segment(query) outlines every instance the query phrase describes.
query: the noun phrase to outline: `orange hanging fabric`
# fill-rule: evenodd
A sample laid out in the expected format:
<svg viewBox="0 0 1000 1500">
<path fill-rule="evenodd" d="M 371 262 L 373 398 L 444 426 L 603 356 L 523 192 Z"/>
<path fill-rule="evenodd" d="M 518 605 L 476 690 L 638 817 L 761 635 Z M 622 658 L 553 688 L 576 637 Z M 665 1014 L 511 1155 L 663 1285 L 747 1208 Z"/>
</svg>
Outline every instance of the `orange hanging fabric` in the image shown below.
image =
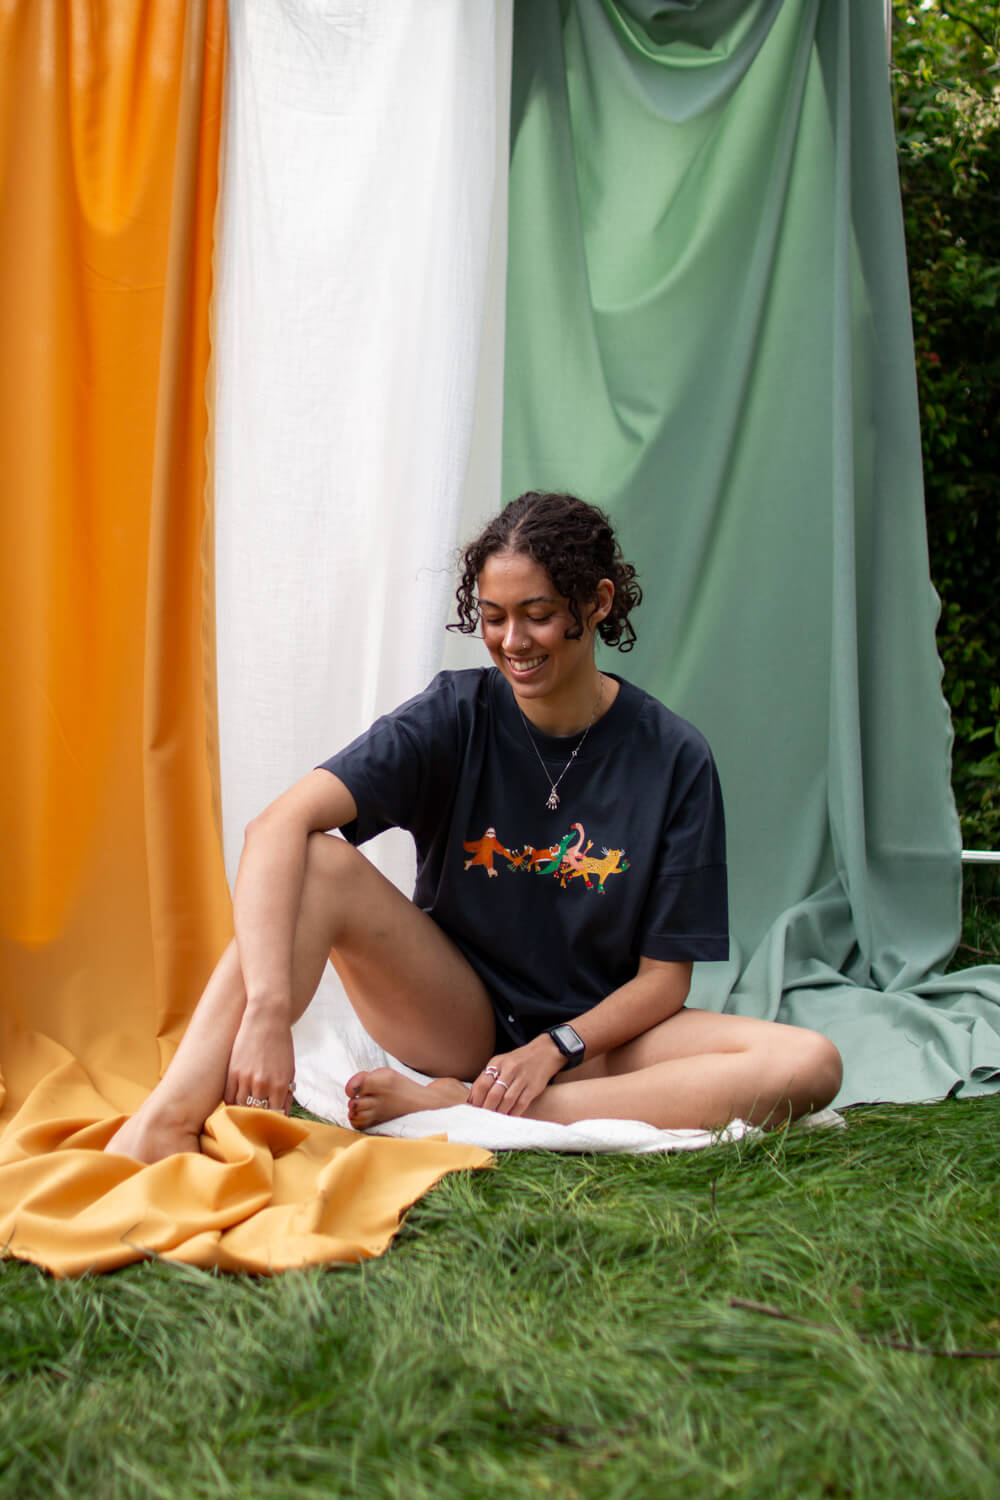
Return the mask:
<svg viewBox="0 0 1000 1500">
<path fill-rule="evenodd" d="M 214 728 L 211 579 L 203 580 L 212 227 L 217 189 L 225 35 L 225 0 L 42 1 L 0 12 L 0 474 L 0 608 L 4 615 L 0 895 L 0 1244 L 63 1275 L 125 1263 L 151 1250 L 200 1264 L 259 1269 L 377 1253 L 389 1240 L 403 1208 L 449 1167 L 483 1163 L 486 1153 L 421 1142 L 361 1141 L 351 1133 L 222 1110 L 211 1121 L 204 1156 L 184 1155 L 150 1170 L 97 1152 L 120 1114 L 134 1109 L 165 1066 L 232 923 L 211 793 Z"/>
</svg>

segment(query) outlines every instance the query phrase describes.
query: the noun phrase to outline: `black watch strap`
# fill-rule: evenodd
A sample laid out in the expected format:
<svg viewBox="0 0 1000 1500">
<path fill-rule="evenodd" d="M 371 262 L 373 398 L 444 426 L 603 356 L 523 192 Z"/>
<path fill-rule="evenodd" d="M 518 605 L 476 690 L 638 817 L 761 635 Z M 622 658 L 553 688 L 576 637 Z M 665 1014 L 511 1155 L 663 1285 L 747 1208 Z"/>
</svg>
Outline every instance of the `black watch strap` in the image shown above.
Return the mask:
<svg viewBox="0 0 1000 1500">
<path fill-rule="evenodd" d="M 583 1062 L 585 1054 L 585 1044 L 571 1025 L 567 1023 L 563 1023 L 548 1029 L 548 1034 L 566 1060 L 565 1069 L 573 1068 Z"/>
</svg>

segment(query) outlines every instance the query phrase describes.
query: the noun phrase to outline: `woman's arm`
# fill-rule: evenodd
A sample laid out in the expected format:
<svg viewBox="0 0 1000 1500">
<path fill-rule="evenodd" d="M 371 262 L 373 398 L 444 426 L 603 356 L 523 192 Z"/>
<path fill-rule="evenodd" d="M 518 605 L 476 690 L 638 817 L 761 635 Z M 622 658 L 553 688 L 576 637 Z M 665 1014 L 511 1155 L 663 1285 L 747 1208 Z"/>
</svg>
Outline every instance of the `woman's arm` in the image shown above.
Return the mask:
<svg viewBox="0 0 1000 1500">
<path fill-rule="evenodd" d="M 570 1023 L 586 1046 L 586 1059 L 601 1055 L 636 1038 L 682 1009 L 690 988 L 692 962 L 665 962 L 642 956 L 636 976 Z M 521 1115 L 564 1066 L 564 1057 L 546 1031 L 524 1046 L 491 1059 L 491 1063 L 501 1070 L 507 1089 L 497 1090 L 483 1074 L 473 1084 L 468 1103 L 494 1108 L 504 1113 Z"/>
<path fill-rule="evenodd" d="M 290 1030 L 293 1019 L 292 958 L 295 933 L 302 896 L 309 835 L 338 828 L 357 817 L 356 802 L 345 784 L 326 770 L 313 770 L 283 794 L 248 825 L 234 891 L 234 921 L 237 951 L 246 993 L 246 1008 L 231 1052 L 224 1099 L 230 1103 L 251 1093 L 283 1104 L 294 1071 Z"/>
<path fill-rule="evenodd" d="M 353 796 L 340 779 L 323 770 L 313 770 L 272 803 L 247 826 L 234 892 L 234 924 L 249 1008 L 265 1004 L 284 1006 L 291 1004 L 291 959 L 295 925 L 301 901 L 308 839 L 313 832 L 336 830 L 358 815 Z"/>
<path fill-rule="evenodd" d="M 641 956 L 636 976 L 571 1023 L 585 1045 L 587 1059 L 602 1054 L 635 1038 L 676 1013 L 684 1004 L 689 992 L 693 964 L 689 962 L 667 962 Z M 543 1040 L 555 1051 L 559 1051 L 546 1033 Z"/>
</svg>

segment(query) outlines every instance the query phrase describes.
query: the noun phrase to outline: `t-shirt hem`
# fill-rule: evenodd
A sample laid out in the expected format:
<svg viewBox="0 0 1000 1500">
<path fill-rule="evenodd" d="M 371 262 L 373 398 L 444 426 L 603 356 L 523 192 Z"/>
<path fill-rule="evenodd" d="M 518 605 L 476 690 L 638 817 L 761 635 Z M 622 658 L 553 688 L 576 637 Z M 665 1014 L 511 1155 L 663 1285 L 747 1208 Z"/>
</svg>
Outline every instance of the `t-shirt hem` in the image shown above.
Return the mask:
<svg viewBox="0 0 1000 1500">
<path fill-rule="evenodd" d="M 719 962 L 729 960 L 729 936 L 683 934 L 676 936 L 648 937 L 641 945 L 642 956 L 665 962 Z"/>
<path fill-rule="evenodd" d="M 362 819 L 361 800 L 367 792 L 367 788 L 345 775 L 328 763 L 320 763 L 314 769 L 323 770 L 339 779 L 351 794 L 359 810 L 355 818 L 349 822 L 341 825 L 335 830 L 354 846 L 364 843 L 370 835 L 365 833 Z M 331 761 L 337 758 L 331 757 Z"/>
</svg>

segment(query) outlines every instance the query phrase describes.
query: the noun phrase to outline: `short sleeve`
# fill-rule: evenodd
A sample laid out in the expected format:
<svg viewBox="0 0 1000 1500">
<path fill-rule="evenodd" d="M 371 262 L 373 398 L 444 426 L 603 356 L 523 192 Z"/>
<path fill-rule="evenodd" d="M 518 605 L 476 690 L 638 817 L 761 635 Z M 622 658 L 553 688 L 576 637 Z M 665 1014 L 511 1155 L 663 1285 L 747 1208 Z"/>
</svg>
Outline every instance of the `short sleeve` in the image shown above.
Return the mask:
<svg viewBox="0 0 1000 1500">
<path fill-rule="evenodd" d="M 660 961 L 720 961 L 729 957 L 727 876 L 723 803 L 718 774 L 708 746 L 699 736 L 678 758 L 662 827 L 657 868 L 645 903 L 640 924 L 640 953 Z"/>
<path fill-rule="evenodd" d="M 418 836 L 440 819 L 452 796 L 461 755 L 461 728 L 450 674 L 442 671 L 423 692 L 374 722 L 372 727 L 318 767 L 336 775 L 350 790 L 358 809 L 358 817 L 340 830 L 351 843 L 360 844 L 391 827 L 405 828 Z"/>
</svg>

